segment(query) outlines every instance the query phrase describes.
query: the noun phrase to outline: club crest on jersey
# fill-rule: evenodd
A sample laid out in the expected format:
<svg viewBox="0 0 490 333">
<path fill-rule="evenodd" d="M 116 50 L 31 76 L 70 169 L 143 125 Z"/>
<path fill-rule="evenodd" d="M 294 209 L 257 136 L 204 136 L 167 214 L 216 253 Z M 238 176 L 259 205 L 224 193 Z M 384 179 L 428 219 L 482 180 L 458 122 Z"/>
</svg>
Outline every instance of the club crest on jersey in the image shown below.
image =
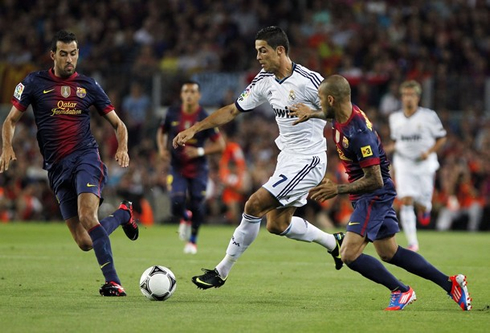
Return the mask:
<svg viewBox="0 0 490 333">
<path fill-rule="evenodd" d="M 370 145 L 365 146 L 361 147 L 361 153 L 363 157 L 368 157 L 373 155 L 373 152 Z"/>
<path fill-rule="evenodd" d="M 71 94 L 71 90 L 70 86 L 62 86 L 61 89 L 61 94 L 64 98 L 68 98 Z"/>
<path fill-rule="evenodd" d="M 349 140 L 345 137 L 343 137 L 342 141 L 342 145 L 346 150 L 349 146 Z"/>
<path fill-rule="evenodd" d="M 295 92 L 292 90 L 290 90 L 288 98 L 290 99 L 288 100 L 295 100 L 296 98 Z"/>
<path fill-rule="evenodd" d="M 22 83 L 19 83 L 16 87 L 14 93 L 14 97 L 19 100 L 20 100 L 25 87 L 24 86 Z"/>
<path fill-rule="evenodd" d="M 76 95 L 80 98 L 84 98 L 86 95 L 86 89 L 81 87 L 77 87 L 76 91 Z"/>
</svg>

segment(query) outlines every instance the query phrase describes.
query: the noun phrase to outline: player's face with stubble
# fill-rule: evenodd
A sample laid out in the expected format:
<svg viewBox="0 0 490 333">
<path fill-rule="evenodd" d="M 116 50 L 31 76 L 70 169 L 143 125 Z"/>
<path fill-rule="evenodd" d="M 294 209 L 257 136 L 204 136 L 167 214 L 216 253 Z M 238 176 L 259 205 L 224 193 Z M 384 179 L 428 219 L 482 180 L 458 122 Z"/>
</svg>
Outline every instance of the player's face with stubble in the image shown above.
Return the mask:
<svg viewBox="0 0 490 333">
<path fill-rule="evenodd" d="M 323 85 L 320 85 L 318 93 L 319 98 L 321 103 L 321 107 L 324 114 L 327 119 L 334 119 L 335 115 L 334 109 L 332 105 L 329 104 L 328 99 L 328 95 L 326 91 L 324 91 L 324 89 Z"/>
<path fill-rule="evenodd" d="M 275 73 L 279 68 L 280 63 L 278 53 L 270 46 L 269 46 L 267 42 L 263 40 L 255 40 L 255 49 L 257 50 L 257 54 L 256 59 L 258 60 L 262 67 L 266 72 Z"/>
<path fill-rule="evenodd" d="M 55 75 L 63 78 L 68 77 L 75 72 L 79 54 L 78 49 L 77 42 L 73 41 L 69 43 L 64 43 L 58 40 L 57 45 L 56 52 L 51 52 L 51 57 L 54 62 L 54 67 Z"/>
</svg>

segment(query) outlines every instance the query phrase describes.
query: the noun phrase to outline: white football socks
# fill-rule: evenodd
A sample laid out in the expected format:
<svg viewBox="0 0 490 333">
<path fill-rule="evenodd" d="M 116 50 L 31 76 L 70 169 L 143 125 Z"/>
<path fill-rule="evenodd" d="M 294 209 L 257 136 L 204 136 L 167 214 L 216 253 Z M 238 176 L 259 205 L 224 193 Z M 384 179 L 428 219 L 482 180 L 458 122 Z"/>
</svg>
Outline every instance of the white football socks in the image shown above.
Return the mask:
<svg viewBox="0 0 490 333">
<path fill-rule="evenodd" d="M 334 235 L 324 232 L 304 219 L 293 215 L 290 225 L 281 235 L 293 239 L 306 242 L 314 242 L 319 244 L 331 251 L 335 248 L 337 244 Z"/>
<path fill-rule="evenodd" d="M 416 231 L 417 233 L 416 224 L 416 217 L 413 205 L 402 205 L 400 211 L 400 221 L 404 232 L 408 242 L 408 246 L 418 245 L 418 241 Z"/>
<path fill-rule="evenodd" d="M 237 260 L 254 241 L 259 233 L 261 218 L 256 217 L 243 213 L 240 225 L 235 230 L 228 246 L 225 257 L 222 260 L 215 268 L 223 279 L 227 277 L 233 266 Z"/>
<path fill-rule="evenodd" d="M 243 213 L 241 223 L 235 230 L 226 251 L 226 255 L 216 267 L 219 274 L 223 279 L 227 277 L 233 266 L 237 260 L 253 242 L 259 234 L 261 218 L 255 217 Z M 302 218 L 293 216 L 290 225 L 281 235 L 295 240 L 307 242 L 315 242 L 326 248 L 329 252 L 336 248 L 337 243 L 335 237 L 331 234 L 322 231 L 318 228 Z"/>
</svg>

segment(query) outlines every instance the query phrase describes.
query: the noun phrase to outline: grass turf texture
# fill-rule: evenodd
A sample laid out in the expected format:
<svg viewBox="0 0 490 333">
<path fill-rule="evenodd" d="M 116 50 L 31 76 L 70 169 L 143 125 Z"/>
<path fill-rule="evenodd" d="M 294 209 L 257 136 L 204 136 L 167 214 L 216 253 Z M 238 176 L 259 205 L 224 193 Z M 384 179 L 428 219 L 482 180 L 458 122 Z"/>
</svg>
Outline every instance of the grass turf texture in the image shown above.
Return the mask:
<svg viewBox="0 0 490 333">
<path fill-rule="evenodd" d="M 98 288 L 104 282 L 92 251 L 84 253 L 78 249 L 64 224 L 12 223 L 0 225 L 0 332 L 293 332 L 488 332 L 490 325 L 490 294 L 489 281 L 490 233 L 443 233 L 424 231 L 419 233 L 422 254 L 446 274 L 465 273 L 468 277 L 468 286 L 473 298 L 473 311 L 464 312 L 435 284 L 410 274 L 399 268 L 387 265 L 393 273 L 416 291 L 418 300 L 404 311 L 396 312 L 382 311 L 389 303 L 389 292 L 382 286 L 371 282 L 345 267 L 340 271 L 335 270 L 332 258 L 318 245 L 298 242 L 272 235 L 262 228 L 258 238 L 235 266 L 226 284 L 221 289 L 198 290 L 190 281 L 191 276 L 200 274 L 200 267 L 212 268 L 222 257 L 234 228 L 226 226 L 204 226 L 201 230 L 198 255 L 183 255 L 184 243 L 178 240 L 177 225 L 156 226 L 149 228 L 141 227 L 139 239 L 135 242 L 128 241 L 121 229 L 116 230 L 111 237 L 117 271 L 129 296 L 122 298 L 99 297 Z M 140 293 L 138 284 L 141 273 L 150 266 L 156 264 L 169 267 L 176 275 L 177 289 L 174 295 L 166 302 L 151 302 Z M 401 233 L 397 239 L 404 245 L 405 239 Z M 366 252 L 373 255 L 373 246 L 369 245 Z"/>
</svg>

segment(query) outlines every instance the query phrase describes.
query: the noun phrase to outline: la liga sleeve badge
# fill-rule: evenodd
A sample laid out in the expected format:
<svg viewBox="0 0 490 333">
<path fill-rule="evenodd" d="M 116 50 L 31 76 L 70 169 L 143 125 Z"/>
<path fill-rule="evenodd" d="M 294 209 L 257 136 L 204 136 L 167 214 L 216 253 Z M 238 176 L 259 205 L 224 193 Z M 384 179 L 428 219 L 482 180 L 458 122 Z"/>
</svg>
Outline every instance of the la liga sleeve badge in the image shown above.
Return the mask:
<svg viewBox="0 0 490 333">
<path fill-rule="evenodd" d="M 14 97 L 18 100 L 20 101 L 25 87 L 24 86 L 22 83 L 19 83 L 16 87 L 14 91 Z"/>
</svg>

